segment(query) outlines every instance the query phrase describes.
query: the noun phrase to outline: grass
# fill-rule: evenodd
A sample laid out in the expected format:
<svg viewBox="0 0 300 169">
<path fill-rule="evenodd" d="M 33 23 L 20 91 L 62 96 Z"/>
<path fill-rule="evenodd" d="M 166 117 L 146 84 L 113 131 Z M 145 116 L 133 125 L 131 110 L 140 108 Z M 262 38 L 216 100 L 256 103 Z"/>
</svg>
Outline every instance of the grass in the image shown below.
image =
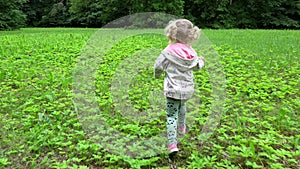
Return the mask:
<svg viewBox="0 0 300 169">
<path fill-rule="evenodd" d="M 208 36 L 211 41 L 217 45 L 228 45 L 233 48 L 238 49 L 242 48 L 247 50 L 249 52 L 254 53 L 258 55 L 263 55 L 260 59 L 278 56 L 284 55 L 282 57 L 286 56 L 290 56 L 293 58 L 297 58 L 299 51 L 298 49 L 299 45 L 299 36 L 300 32 L 293 30 L 221 30 L 223 31 L 217 30 L 204 30 L 205 35 Z"/>
<path fill-rule="evenodd" d="M 159 35 L 147 34 L 128 37 L 117 43 L 111 43 L 112 48 L 108 49 L 98 62 L 102 63 L 95 68 L 95 88 L 97 101 L 101 114 L 96 117 L 92 116 L 89 125 L 82 124 L 80 111 L 74 105 L 73 81 L 78 59 L 87 56 L 94 58 L 83 50 L 85 45 L 93 42 L 89 39 L 97 29 L 81 28 L 26 28 L 18 31 L 0 32 L 0 127 L 0 168 L 169 168 L 170 162 L 167 154 L 163 152 L 146 158 L 132 158 L 134 152 L 146 153 L 144 144 L 131 144 L 132 141 L 141 138 L 154 136 L 165 131 L 165 118 L 161 98 L 152 99 L 150 91 L 159 91 L 162 87 L 162 79 L 152 79 L 153 70 L 147 49 L 152 48 L 158 49 L 150 51 L 153 56 L 167 45 L 165 37 Z M 211 72 L 216 64 L 208 56 L 206 68 L 194 74 L 197 85 L 196 94 L 201 100 L 197 106 L 190 104 L 191 110 L 198 113 L 193 120 L 188 136 L 181 139 L 180 146 L 182 150 L 173 163 L 180 168 L 298 168 L 300 164 L 299 134 L 300 90 L 299 74 L 300 38 L 300 31 L 280 30 L 203 30 L 218 52 L 226 80 L 226 100 L 221 118 L 212 136 L 203 143 L 200 134 L 208 119 L 213 97 L 212 93 Z M 129 78 L 124 70 L 139 70 L 127 73 L 133 75 L 133 84 L 129 89 L 119 86 L 125 93 L 114 93 L 111 87 L 113 78 Z M 149 109 L 155 110 L 154 115 L 139 114 L 140 118 L 126 118 L 118 109 L 127 100 L 127 105 L 134 105 L 132 111 L 138 114 Z M 127 145 L 128 151 L 113 152 L 108 145 Z M 140 57 L 144 62 L 132 63 L 129 56 Z M 100 117 L 109 127 L 95 124 Z M 115 96 L 128 95 L 124 100 L 117 102 Z M 108 37 L 98 44 L 105 43 L 112 39 Z M 158 103 L 159 110 L 152 106 L 152 102 Z M 108 32 L 104 30 L 98 33 L 103 36 Z M 88 112 L 95 113 L 93 109 L 84 109 Z M 116 131 L 121 131 L 122 135 L 114 135 Z M 121 36 L 121 32 L 112 37 Z"/>
</svg>

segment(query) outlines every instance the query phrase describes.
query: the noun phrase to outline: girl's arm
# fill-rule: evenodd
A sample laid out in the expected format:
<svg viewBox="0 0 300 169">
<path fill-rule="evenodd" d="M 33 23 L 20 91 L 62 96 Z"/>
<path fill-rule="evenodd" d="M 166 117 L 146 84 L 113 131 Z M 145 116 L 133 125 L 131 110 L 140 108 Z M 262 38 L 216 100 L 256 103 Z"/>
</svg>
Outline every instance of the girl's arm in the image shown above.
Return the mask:
<svg viewBox="0 0 300 169">
<path fill-rule="evenodd" d="M 155 64 L 154 65 L 154 77 L 156 78 L 160 78 L 163 72 L 164 71 L 165 71 L 167 63 L 167 61 L 166 57 L 162 54 L 160 54 L 160 55 L 156 60 Z"/>
</svg>

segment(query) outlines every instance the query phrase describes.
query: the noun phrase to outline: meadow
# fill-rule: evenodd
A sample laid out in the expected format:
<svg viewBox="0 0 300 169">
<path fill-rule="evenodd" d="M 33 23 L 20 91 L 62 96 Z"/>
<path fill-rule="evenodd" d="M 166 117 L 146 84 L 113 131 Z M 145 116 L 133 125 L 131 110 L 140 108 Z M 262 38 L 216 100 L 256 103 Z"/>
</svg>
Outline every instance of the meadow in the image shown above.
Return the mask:
<svg viewBox="0 0 300 169">
<path fill-rule="evenodd" d="M 155 168 L 166 169 L 173 165 L 183 168 L 271 168 L 278 169 L 283 168 L 298 169 L 300 165 L 300 117 L 300 30 L 202 30 L 211 43 L 218 60 L 216 62 L 207 55 L 206 67 L 195 73 L 195 80 L 197 85 L 195 97 L 200 99 L 191 105 L 192 120 L 189 133 L 179 141 L 180 154 L 171 162 L 163 145 L 129 144 L 134 140 L 156 136 L 165 132 L 165 116 L 163 108 L 163 97 L 153 99 L 151 91 L 161 91 L 163 79 L 154 79 L 151 59 L 133 64 L 129 57 L 139 57 L 146 58 L 150 54 L 156 56 L 168 43 L 165 37 L 156 33 L 137 34 L 113 43 L 105 42 L 109 39 L 100 39 L 111 46 L 102 53 L 88 53 L 91 37 L 110 34 L 111 30 L 105 29 L 101 30 L 88 28 L 26 28 L 16 31 L 0 32 L 0 168 L 67 168 L 74 169 L 97 168 L 132 168 L 137 169 Z M 214 99 L 213 86 L 216 82 L 211 77 L 213 71 L 219 71 L 220 66 L 226 85 L 220 84 L 226 93 L 222 106 L 222 112 L 210 137 L 204 140 L 201 134 L 210 115 Z M 78 102 L 85 90 L 77 90 L 74 81 L 80 83 L 92 82 L 91 94 L 95 94 L 95 102 L 89 104 L 95 105 L 100 114 L 94 114 L 85 119 L 79 111 L 89 114 L 96 110 L 88 108 L 78 109 Z M 77 66 L 79 61 L 89 64 L 88 58 L 99 57 L 99 64 L 90 65 L 96 73 L 93 79 L 84 79 L 84 75 L 74 76 L 84 70 Z M 122 75 L 124 80 L 132 78 L 126 89 L 114 79 L 122 78 L 118 74 Z M 135 67 L 136 72 L 120 72 L 120 67 L 127 69 Z M 95 123 L 96 118 L 101 118 L 107 126 Z M 95 42 L 96 47 L 102 48 L 101 42 Z M 132 109 L 128 109 L 124 104 L 134 105 Z M 147 51 L 148 47 L 153 50 L 139 54 L 139 51 Z M 205 56 L 205 51 L 195 49 Z M 147 151 L 158 148 L 156 152 Z M 119 95 L 122 100 L 115 100 Z M 126 110 L 125 114 L 118 109 Z M 148 113 L 149 109 L 155 113 Z M 138 114 L 145 111 L 145 114 Z"/>
</svg>

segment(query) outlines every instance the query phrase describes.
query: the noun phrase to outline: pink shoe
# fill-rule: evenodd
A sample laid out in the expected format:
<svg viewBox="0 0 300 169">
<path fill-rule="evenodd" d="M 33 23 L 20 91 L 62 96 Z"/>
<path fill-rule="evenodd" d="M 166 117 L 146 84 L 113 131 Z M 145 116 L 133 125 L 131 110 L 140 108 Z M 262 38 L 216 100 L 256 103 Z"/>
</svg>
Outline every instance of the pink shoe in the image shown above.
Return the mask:
<svg viewBox="0 0 300 169">
<path fill-rule="evenodd" d="M 177 145 L 178 144 L 172 143 L 174 144 L 170 144 L 167 149 L 168 149 L 170 153 L 178 152 L 179 151 Z"/>
<path fill-rule="evenodd" d="M 186 125 L 185 125 L 178 127 L 178 133 L 181 134 L 186 134 Z"/>
</svg>

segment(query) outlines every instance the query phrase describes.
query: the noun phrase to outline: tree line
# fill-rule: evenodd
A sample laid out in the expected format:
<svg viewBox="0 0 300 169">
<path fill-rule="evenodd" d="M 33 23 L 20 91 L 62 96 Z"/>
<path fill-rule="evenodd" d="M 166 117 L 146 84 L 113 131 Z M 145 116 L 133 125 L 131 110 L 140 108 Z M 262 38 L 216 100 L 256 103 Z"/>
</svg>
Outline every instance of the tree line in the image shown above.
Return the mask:
<svg viewBox="0 0 300 169">
<path fill-rule="evenodd" d="M 150 1 L 144 0 L 0 0 L 0 30 L 10 30 L 22 27 L 100 27 L 114 20 L 127 15 L 142 12 L 161 12 L 189 19 L 202 28 L 224 29 L 229 28 L 271 29 L 300 29 L 300 0 L 208 0 L 154 0 Z"/>
</svg>

